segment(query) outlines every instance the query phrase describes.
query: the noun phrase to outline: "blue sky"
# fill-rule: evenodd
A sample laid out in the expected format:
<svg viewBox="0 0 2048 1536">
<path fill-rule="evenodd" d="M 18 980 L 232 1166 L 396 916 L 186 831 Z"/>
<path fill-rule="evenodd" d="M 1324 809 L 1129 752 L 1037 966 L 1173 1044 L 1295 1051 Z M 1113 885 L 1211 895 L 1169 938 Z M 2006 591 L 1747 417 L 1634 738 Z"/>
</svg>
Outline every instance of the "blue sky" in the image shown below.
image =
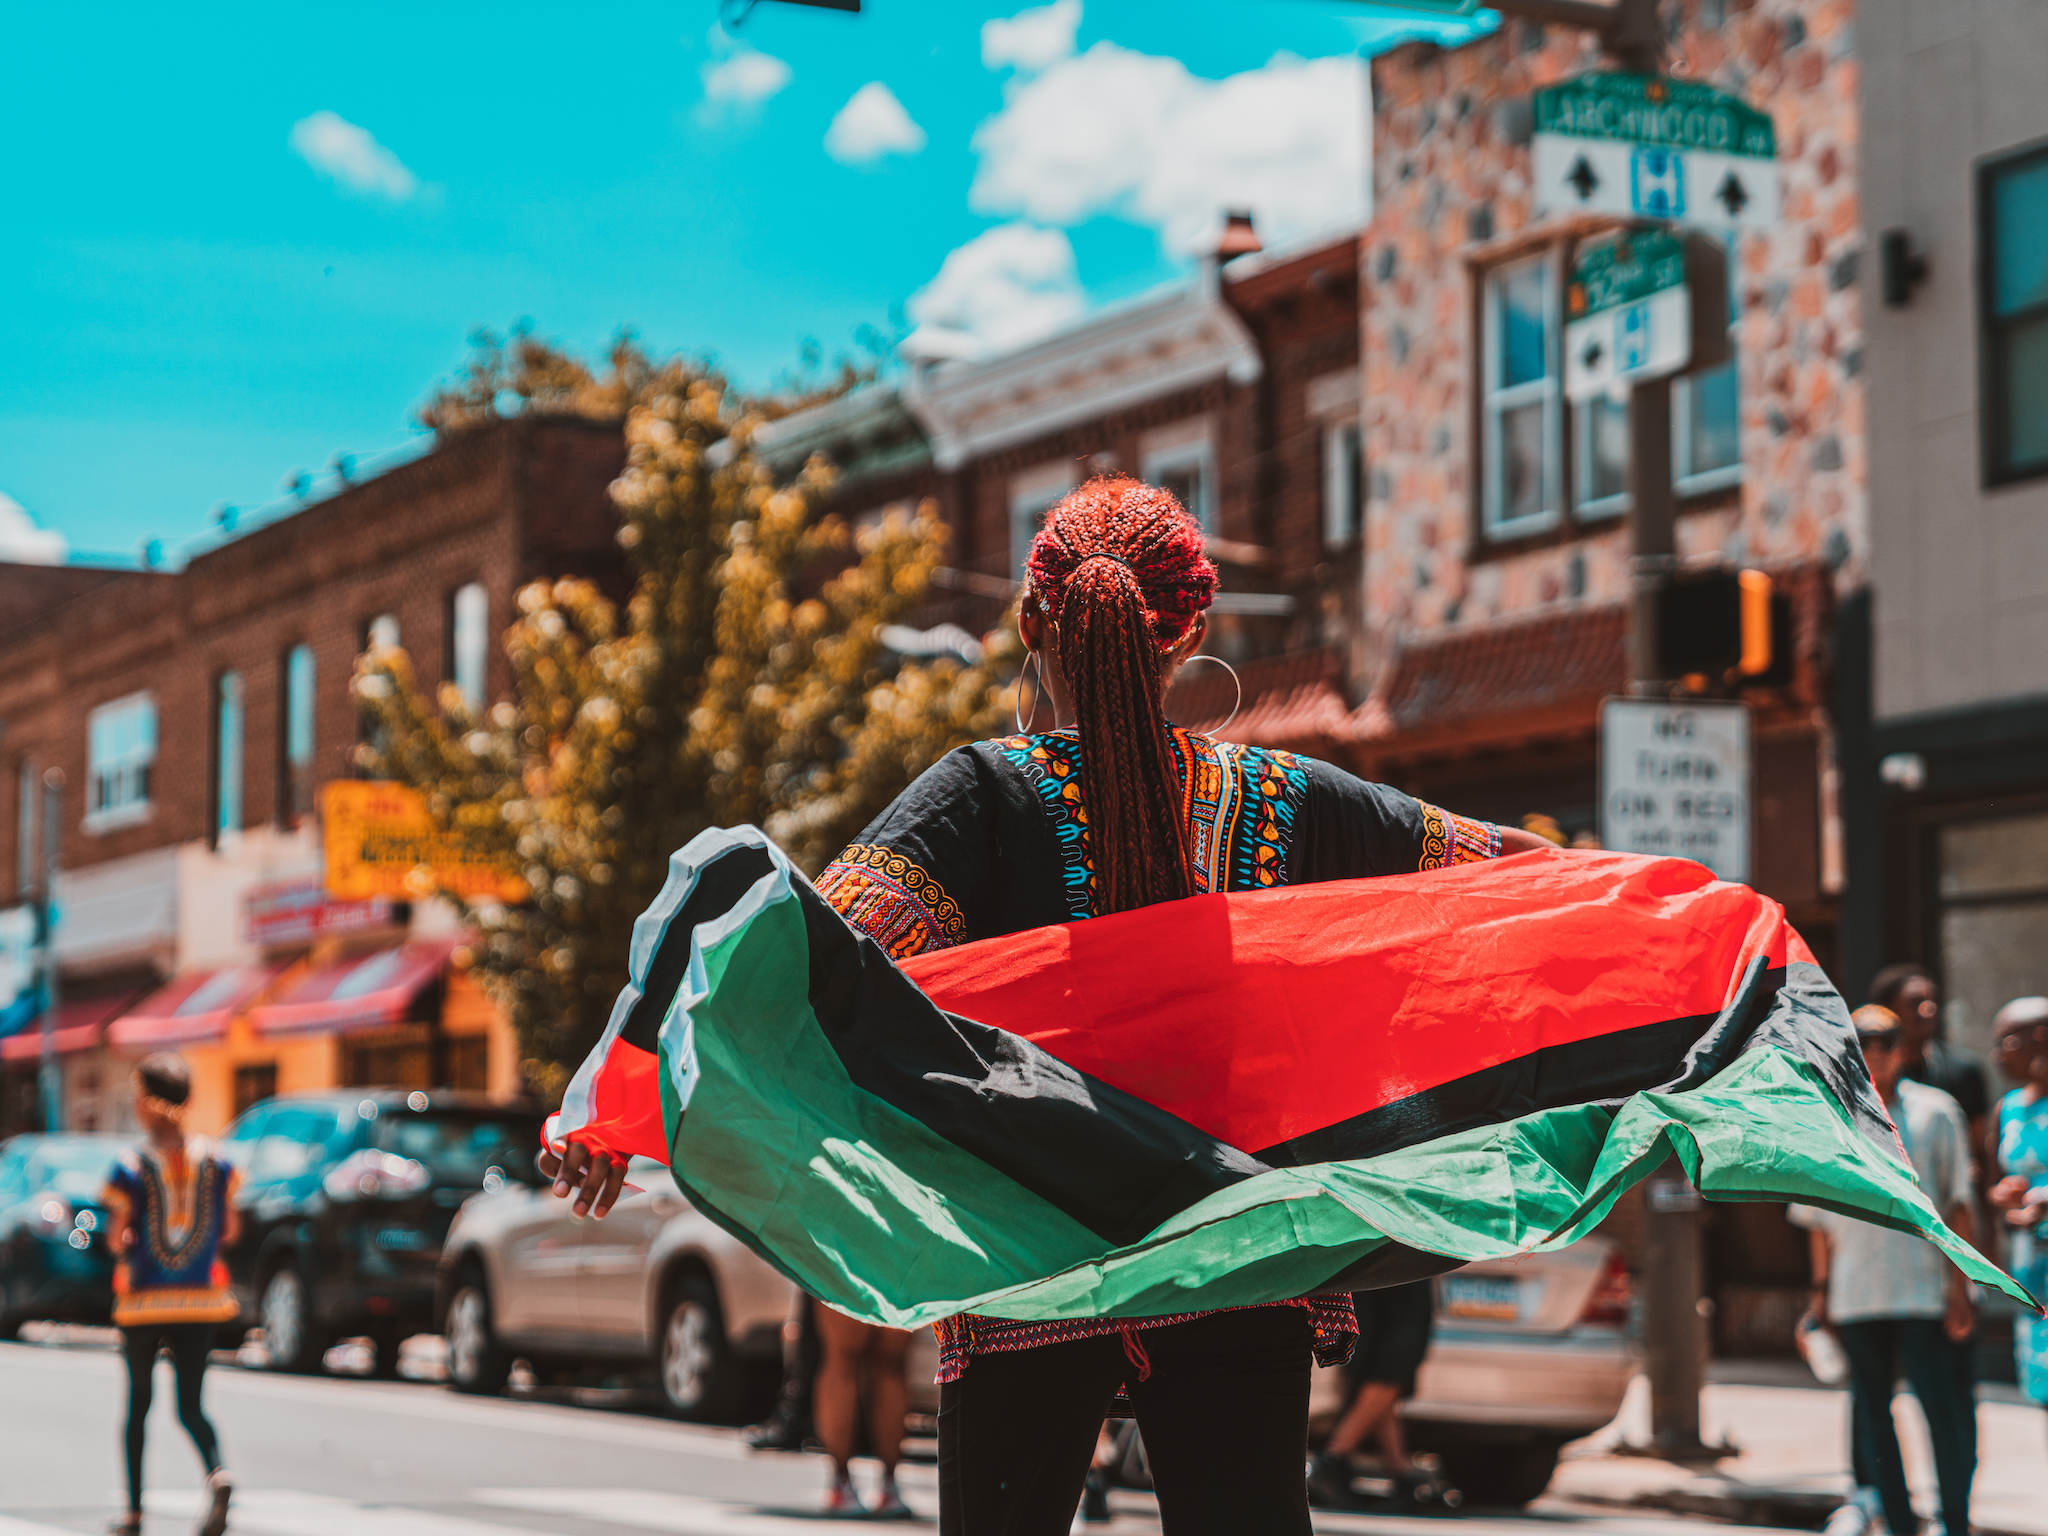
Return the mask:
<svg viewBox="0 0 2048 1536">
<path fill-rule="evenodd" d="M 728 34 L 709 0 L 666 6 L 349 6 L 346 17 L 318 7 L 27 9 L 10 23 L 17 67 L 0 99 L 9 231 L 0 242 L 0 339 L 12 381 L 0 394 L 0 558 L 134 558 L 144 539 L 161 539 L 173 558 L 214 536 L 213 508 L 274 503 L 288 475 L 413 443 L 410 409 L 463 360 L 470 331 L 530 317 L 539 333 L 585 349 L 630 323 L 652 349 L 712 352 L 745 383 L 766 384 L 814 337 L 828 354 L 852 346 L 856 327 L 909 320 L 964 351 L 1008 344 L 1177 274 L 1213 207 L 1251 201 L 1268 231 L 1300 239 L 1345 216 L 1357 159 L 1342 59 L 1435 25 L 1312 0 L 1058 0 L 1048 7 L 872 0 L 859 17 L 768 2 Z"/>
</svg>

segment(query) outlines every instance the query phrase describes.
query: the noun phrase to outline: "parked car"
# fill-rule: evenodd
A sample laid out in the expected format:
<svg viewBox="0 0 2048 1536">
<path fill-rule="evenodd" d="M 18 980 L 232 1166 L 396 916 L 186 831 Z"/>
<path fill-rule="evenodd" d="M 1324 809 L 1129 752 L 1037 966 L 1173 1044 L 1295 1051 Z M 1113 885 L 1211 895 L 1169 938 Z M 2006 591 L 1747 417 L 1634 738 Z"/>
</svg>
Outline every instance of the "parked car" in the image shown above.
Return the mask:
<svg viewBox="0 0 2048 1536">
<path fill-rule="evenodd" d="M 668 1410 L 691 1419 L 730 1420 L 749 1410 L 763 1386 L 772 1386 L 780 1358 L 780 1338 L 796 1293 L 791 1282 L 689 1204 L 662 1163 L 635 1157 L 626 1176 L 630 1188 L 602 1222 L 572 1216 L 569 1203 L 544 1189 L 510 1186 L 462 1207 L 441 1254 L 439 1314 L 446 1339 L 449 1380 L 460 1392 L 495 1393 L 502 1389 L 516 1358 L 538 1369 L 588 1368 L 653 1376 Z"/>
<path fill-rule="evenodd" d="M 242 1232 L 226 1258 L 245 1322 L 261 1325 L 272 1370 L 316 1372 L 328 1347 L 341 1338 L 366 1333 L 376 1344 L 376 1370 L 393 1375 L 401 1339 L 434 1328 L 435 1279 L 442 1243 L 459 1206 L 478 1193 L 535 1182 L 534 1158 L 542 1118 L 538 1110 L 451 1092 L 343 1090 L 270 1099 L 245 1113 L 221 1138 L 220 1151 L 241 1171 Z"/>
<path fill-rule="evenodd" d="M 0 1142 L 0 1338 L 15 1338 L 23 1322 L 46 1319 L 106 1323 L 111 1315 L 114 1256 L 108 1241 L 106 1211 L 99 1201 L 116 1158 L 132 1141 L 115 1135 L 25 1134 Z"/>
<path fill-rule="evenodd" d="M 1436 1324 L 1414 1397 L 1400 1406 L 1412 1450 L 1437 1453 L 1448 1478 L 1473 1505 L 1520 1506 L 1540 1495 L 1552 1477 L 1560 1447 L 1610 1423 L 1618 1413 L 1638 1361 L 1629 1326 L 1633 1286 L 1624 1258 L 1615 1244 L 1596 1234 L 1555 1252 L 1475 1263 L 1438 1278 Z M 1311 1406 L 1312 1422 L 1334 1421 L 1345 1393 L 1342 1371 L 1317 1371 Z"/>
</svg>

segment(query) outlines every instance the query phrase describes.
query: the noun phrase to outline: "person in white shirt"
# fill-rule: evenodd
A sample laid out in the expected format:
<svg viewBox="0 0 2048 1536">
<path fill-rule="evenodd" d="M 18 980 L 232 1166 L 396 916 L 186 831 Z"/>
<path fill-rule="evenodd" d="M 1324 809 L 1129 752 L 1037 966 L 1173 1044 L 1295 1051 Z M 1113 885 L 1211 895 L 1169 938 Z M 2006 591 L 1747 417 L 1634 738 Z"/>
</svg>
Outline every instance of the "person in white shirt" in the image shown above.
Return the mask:
<svg viewBox="0 0 2048 1536">
<path fill-rule="evenodd" d="M 1960 1271 L 1925 1239 L 1811 1207 L 1793 1206 L 1787 1215 L 1812 1233 L 1815 1319 L 1833 1330 L 1850 1362 L 1852 1448 L 1857 1484 L 1874 1488 L 1892 1536 L 1914 1536 L 1917 1528 L 1890 1406 L 1895 1384 L 1903 1373 L 1927 1418 L 1937 1474 L 1943 1526 L 1950 1536 L 1965 1536 L 1976 1457 L 1975 1404 L 1970 1378 L 1956 1368 L 1957 1350 L 1975 1329 L 1975 1292 Z M 1866 1061 L 1923 1190 L 1961 1237 L 1972 1240 L 1973 1189 L 1967 1127 L 1962 1110 L 1948 1093 L 1904 1078 L 1906 1060 L 1900 1020 L 1890 1010 L 1873 1004 L 1852 1015 Z"/>
</svg>

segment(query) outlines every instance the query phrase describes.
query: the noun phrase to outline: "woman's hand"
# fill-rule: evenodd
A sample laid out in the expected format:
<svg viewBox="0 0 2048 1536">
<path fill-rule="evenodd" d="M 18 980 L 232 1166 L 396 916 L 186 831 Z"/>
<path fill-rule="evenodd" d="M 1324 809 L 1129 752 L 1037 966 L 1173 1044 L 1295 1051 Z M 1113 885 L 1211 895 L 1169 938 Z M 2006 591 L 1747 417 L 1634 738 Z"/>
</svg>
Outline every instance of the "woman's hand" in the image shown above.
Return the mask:
<svg viewBox="0 0 2048 1536">
<path fill-rule="evenodd" d="M 559 1197 L 574 1197 L 573 1214 L 579 1217 L 588 1214 L 601 1219 L 608 1213 L 619 1197 L 627 1168 L 626 1160 L 609 1153 L 593 1150 L 573 1142 L 561 1154 L 545 1143 L 536 1158 L 536 1164 L 543 1177 L 552 1181 L 552 1192 Z"/>
</svg>

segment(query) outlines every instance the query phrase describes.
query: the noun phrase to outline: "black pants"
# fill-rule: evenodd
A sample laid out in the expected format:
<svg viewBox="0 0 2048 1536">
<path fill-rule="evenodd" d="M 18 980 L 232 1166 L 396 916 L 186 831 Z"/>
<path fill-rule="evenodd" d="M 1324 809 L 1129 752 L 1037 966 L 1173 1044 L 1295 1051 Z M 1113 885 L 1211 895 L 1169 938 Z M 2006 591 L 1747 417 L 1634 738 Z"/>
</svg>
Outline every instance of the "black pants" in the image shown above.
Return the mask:
<svg viewBox="0 0 2048 1536">
<path fill-rule="evenodd" d="M 125 1327 L 121 1330 L 129 1380 L 129 1407 L 125 1436 L 126 1462 L 130 1510 L 141 1511 L 146 1418 L 152 1402 L 154 1369 L 160 1346 L 169 1350 L 175 1371 L 177 1416 L 194 1443 L 209 1474 L 221 1468 L 216 1435 L 201 1406 L 202 1382 L 214 1331 L 211 1324 L 178 1323 Z"/>
<path fill-rule="evenodd" d="M 942 1386 L 939 1418 L 940 1536 L 1067 1536 L 1104 1415 L 1120 1384 L 1127 1382 L 1156 1486 L 1166 1536 L 1307 1536 L 1311 1528 L 1304 1481 L 1311 1340 L 1309 1317 L 1298 1307 L 1272 1307 L 1222 1313 L 1134 1334 L 1151 1367 L 1142 1381 L 1120 1334 L 976 1357 L 960 1380 Z"/>
<path fill-rule="evenodd" d="M 1969 1497 L 1977 1456 L 1977 1432 L 1973 1386 L 1963 1348 L 1948 1338 L 1939 1319 L 1895 1318 L 1842 1323 L 1835 1326 L 1850 1366 L 1853 1459 L 1857 1481 L 1877 1489 L 1887 1524 L 1895 1536 L 1910 1536 L 1917 1528 L 1892 1415 L 1892 1401 L 1897 1380 L 1902 1373 L 1919 1401 L 1928 1424 L 1944 1524 L 1949 1533 L 1968 1532 Z"/>
</svg>

